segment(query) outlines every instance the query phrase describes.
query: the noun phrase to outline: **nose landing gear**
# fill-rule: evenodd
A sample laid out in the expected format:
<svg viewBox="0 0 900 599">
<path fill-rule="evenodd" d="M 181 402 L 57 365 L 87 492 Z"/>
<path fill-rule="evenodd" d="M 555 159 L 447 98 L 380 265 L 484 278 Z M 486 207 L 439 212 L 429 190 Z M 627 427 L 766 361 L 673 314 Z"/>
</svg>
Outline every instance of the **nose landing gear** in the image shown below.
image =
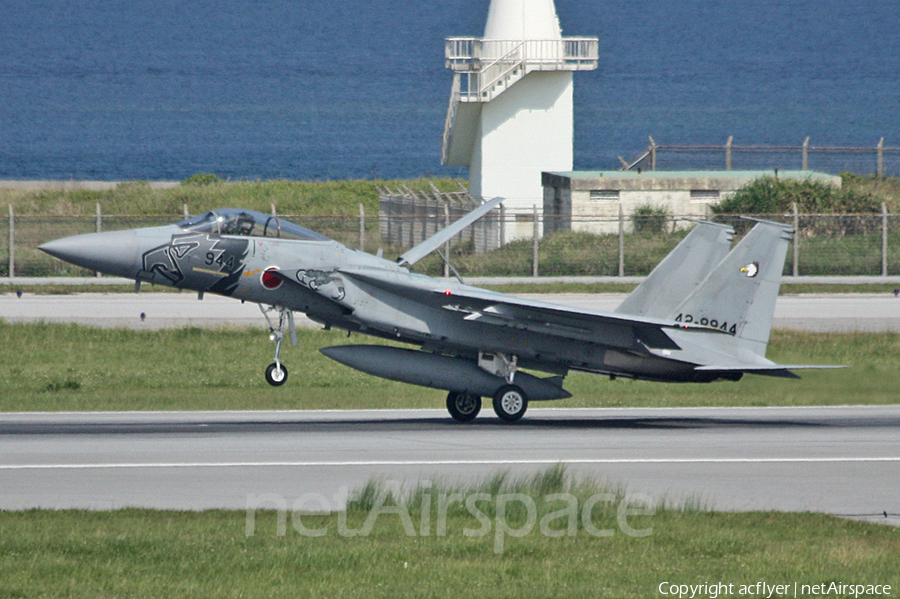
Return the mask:
<svg viewBox="0 0 900 599">
<path fill-rule="evenodd" d="M 266 368 L 265 375 L 266 381 L 273 386 L 279 386 L 285 383 L 288 376 L 288 372 L 285 366 L 276 361 L 277 362 L 271 364 Z"/>
<path fill-rule="evenodd" d="M 287 369 L 280 361 L 280 352 L 284 336 L 284 327 L 287 325 L 291 343 L 295 347 L 298 343 L 292 310 L 282 307 L 270 306 L 265 309 L 261 303 L 259 307 L 269 326 L 269 340 L 276 343 L 275 350 L 274 363 L 270 364 L 265 371 L 265 379 L 271 386 L 281 386 L 286 382 L 288 375 Z M 278 311 L 278 323 L 275 327 L 269 316 L 272 311 Z"/>
</svg>

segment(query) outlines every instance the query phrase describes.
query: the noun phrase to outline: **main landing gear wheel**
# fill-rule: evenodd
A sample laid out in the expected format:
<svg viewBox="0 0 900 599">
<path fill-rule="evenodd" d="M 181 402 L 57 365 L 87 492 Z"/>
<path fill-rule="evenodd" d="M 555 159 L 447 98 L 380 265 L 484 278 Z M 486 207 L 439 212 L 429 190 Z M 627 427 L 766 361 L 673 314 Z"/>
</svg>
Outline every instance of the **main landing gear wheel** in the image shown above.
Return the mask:
<svg viewBox="0 0 900 599">
<path fill-rule="evenodd" d="M 482 405 L 481 397 L 470 393 L 465 393 L 449 392 L 447 399 L 447 408 L 451 416 L 456 420 L 460 422 L 467 422 L 472 420 L 477 416 L 481 409 Z"/>
<path fill-rule="evenodd" d="M 266 368 L 265 375 L 266 381 L 273 386 L 278 386 L 282 385 L 286 382 L 288 375 L 286 367 L 282 364 L 272 363 Z"/>
<path fill-rule="evenodd" d="M 519 420 L 526 412 L 528 401 L 526 394 L 521 388 L 515 385 L 507 385 L 502 387 L 494 394 L 493 401 L 494 410 L 498 417 L 507 422 L 513 422 Z"/>
</svg>

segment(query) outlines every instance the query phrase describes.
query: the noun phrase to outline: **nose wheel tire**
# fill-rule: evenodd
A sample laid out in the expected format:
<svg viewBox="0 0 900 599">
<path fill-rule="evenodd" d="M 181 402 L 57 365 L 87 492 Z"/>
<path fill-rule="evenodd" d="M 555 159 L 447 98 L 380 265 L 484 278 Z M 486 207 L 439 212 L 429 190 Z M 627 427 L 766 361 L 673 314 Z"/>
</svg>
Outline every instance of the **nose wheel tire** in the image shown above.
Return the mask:
<svg viewBox="0 0 900 599">
<path fill-rule="evenodd" d="M 482 405 L 481 397 L 470 393 L 465 393 L 449 392 L 447 399 L 447 408 L 451 416 L 456 420 L 460 422 L 467 422 L 472 420 L 477 416 L 481 409 Z"/>
<path fill-rule="evenodd" d="M 527 409 L 528 401 L 526 394 L 521 388 L 515 385 L 507 385 L 502 387 L 494 394 L 493 401 L 494 410 L 498 417 L 507 422 L 513 422 L 519 420 L 525 413 Z"/>
<path fill-rule="evenodd" d="M 286 381 L 288 376 L 288 372 L 285 366 L 273 363 L 266 368 L 265 375 L 266 381 L 273 386 L 278 386 L 283 385 Z"/>
</svg>

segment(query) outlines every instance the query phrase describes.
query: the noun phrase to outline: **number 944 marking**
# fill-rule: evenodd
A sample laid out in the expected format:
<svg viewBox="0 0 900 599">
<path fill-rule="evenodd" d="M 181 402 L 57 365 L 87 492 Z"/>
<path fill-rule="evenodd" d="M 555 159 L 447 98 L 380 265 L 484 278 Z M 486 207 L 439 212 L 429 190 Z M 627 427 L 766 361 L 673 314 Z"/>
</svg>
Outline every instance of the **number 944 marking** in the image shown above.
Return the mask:
<svg viewBox="0 0 900 599">
<path fill-rule="evenodd" d="M 693 315 L 681 313 L 674 319 L 677 322 L 681 322 L 689 324 L 697 324 L 717 329 L 730 334 L 735 335 L 736 333 L 736 324 L 730 324 L 726 321 L 720 321 L 716 319 L 702 318 L 697 319 Z"/>
</svg>

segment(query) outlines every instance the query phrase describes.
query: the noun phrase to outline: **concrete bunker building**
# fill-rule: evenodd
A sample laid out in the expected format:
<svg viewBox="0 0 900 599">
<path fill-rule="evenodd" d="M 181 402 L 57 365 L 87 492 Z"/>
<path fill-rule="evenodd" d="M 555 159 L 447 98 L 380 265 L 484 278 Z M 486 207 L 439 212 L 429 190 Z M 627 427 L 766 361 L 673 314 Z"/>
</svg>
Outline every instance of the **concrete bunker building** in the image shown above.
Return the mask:
<svg viewBox="0 0 900 599">
<path fill-rule="evenodd" d="M 731 197 L 738 189 L 761 177 L 801 180 L 815 180 L 841 188 L 841 177 L 807 170 L 701 171 L 611 171 L 542 172 L 544 235 L 561 230 L 572 230 L 603 234 L 617 233 L 620 213 L 626 216 L 626 231 L 632 226 L 630 218 L 638 207 L 649 206 L 662 209 L 673 216 L 699 218 L 707 218 L 709 206 Z"/>
</svg>

